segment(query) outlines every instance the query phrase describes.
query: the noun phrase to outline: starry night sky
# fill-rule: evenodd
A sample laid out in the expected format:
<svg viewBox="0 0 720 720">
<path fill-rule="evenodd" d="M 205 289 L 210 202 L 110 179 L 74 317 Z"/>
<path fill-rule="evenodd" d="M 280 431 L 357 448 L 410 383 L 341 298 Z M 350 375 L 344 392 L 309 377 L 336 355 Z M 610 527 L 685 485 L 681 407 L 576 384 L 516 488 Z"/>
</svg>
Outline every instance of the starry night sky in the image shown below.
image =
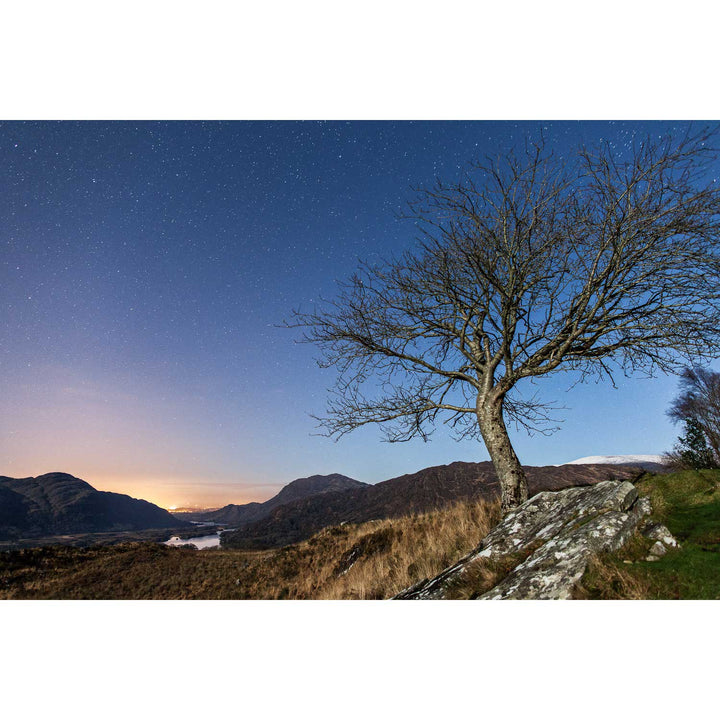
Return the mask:
<svg viewBox="0 0 720 720">
<path fill-rule="evenodd" d="M 351 274 L 359 260 L 375 260 L 413 245 L 415 228 L 396 217 L 416 186 L 456 178 L 468 161 L 485 154 L 497 155 L 541 131 L 560 156 L 583 142 L 609 141 L 622 153 L 635 136 L 684 128 L 683 124 L 623 122 L 380 122 L 9 122 L 0 124 L 0 398 L 0 474 L 19 477 L 65 470 L 100 488 L 139 496 L 166 506 L 211 505 L 266 499 L 293 478 L 336 471 L 372 483 L 435 464 L 489 458 L 483 447 L 474 441 L 458 443 L 439 431 L 430 443 L 382 444 L 378 428 L 364 428 L 337 443 L 316 435 L 311 413 L 322 414 L 333 373 L 316 368 L 313 347 L 295 344 L 297 332 L 276 327 L 297 308 L 334 293 L 335 281 Z M 537 389 L 567 406 L 562 430 L 551 437 L 513 435 L 520 458 L 526 464 L 553 464 L 592 454 L 663 452 L 670 447 L 679 431 L 663 415 L 678 386 L 675 379 L 618 380 L 618 388 L 593 384 L 566 391 L 566 378 L 539 380 Z"/>
</svg>

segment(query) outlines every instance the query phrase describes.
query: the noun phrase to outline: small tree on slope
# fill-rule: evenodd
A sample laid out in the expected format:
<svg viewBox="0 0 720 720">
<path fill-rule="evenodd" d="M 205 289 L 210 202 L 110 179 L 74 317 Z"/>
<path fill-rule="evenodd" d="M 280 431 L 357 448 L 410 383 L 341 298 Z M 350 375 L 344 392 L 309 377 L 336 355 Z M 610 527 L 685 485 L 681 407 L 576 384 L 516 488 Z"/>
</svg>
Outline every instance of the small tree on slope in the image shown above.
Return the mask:
<svg viewBox="0 0 720 720">
<path fill-rule="evenodd" d="M 669 417 L 675 422 L 687 422 L 691 420 L 700 428 L 711 449 L 715 464 L 720 463 L 720 374 L 707 368 L 695 367 L 686 367 L 680 377 L 680 394 L 673 402 L 668 412 Z"/>
<path fill-rule="evenodd" d="M 706 437 L 702 427 L 698 421 L 692 418 L 685 421 L 685 435 L 678 438 L 678 442 L 669 456 L 671 462 L 685 468 L 697 469 L 716 468 L 717 464 L 714 458 L 713 453 L 707 443 Z"/>
<path fill-rule="evenodd" d="M 340 289 L 334 301 L 321 301 L 312 313 L 296 312 L 290 326 L 304 328 L 304 339 L 321 347 L 320 365 L 338 370 L 337 382 L 330 396 L 327 417 L 319 419 L 327 434 L 335 438 L 364 425 L 378 422 L 391 442 L 427 437 L 441 417 L 461 436 L 478 435 L 485 443 L 501 483 L 503 513 L 527 499 L 526 479 L 505 427 L 508 418 L 531 430 L 548 431 L 548 406 L 516 392 L 523 381 L 567 370 L 585 379 L 592 375 L 611 378 L 618 369 L 626 374 L 676 371 L 689 360 L 717 354 L 720 328 L 720 183 L 714 184 L 711 171 L 714 157 L 703 134 L 644 142 L 622 162 L 607 144 L 592 150 L 580 148 L 573 159 L 553 157 L 540 141 L 520 154 L 472 166 L 462 181 L 451 186 L 441 182 L 420 193 L 409 214 L 422 232 L 417 249 L 378 265 L 363 265 Z"/>
</svg>

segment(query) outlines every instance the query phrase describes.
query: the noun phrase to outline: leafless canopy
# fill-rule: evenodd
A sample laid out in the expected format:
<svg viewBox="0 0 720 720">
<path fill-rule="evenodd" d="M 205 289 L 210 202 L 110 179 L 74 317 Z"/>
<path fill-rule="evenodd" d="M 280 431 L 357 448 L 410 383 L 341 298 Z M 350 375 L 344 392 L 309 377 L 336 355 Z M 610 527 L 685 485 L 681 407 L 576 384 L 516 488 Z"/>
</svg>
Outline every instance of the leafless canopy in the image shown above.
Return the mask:
<svg viewBox="0 0 720 720">
<path fill-rule="evenodd" d="M 440 183 L 420 193 L 407 215 L 415 221 L 421 235 L 417 249 L 378 266 L 364 266 L 340 287 L 338 296 L 310 313 L 297 312 L 290 326 L 305 328 L 304 340 L 321 346 L 320 366 L 336 368 L 339 376 L 322 423 L 329 436 L 339 436 L 367 423 L 380 423 L 391 442 L 427 435 L 441 416 L 461 435 L 477 433 L 481 406 L 498 398 L 504 414 L 529 428 L 542 428 L 548 408 L 533 397 L 524 399 L 514 386 L 521 380 L 565 370 L 575 371 L 579 378 L 678 370 L 681 365 L 717 354 L 720 337 L 720 186 L 711 175 L 717 154 L 708 147 L 711 135 L 700 133 L 680 138 L 647 139 L 622 158 L 609 146 L 581 148 L 573 158 L 552 156 L 541 142 L 529 145 L 523 152 L 473 165 L 459 184 Z"/>
</svg>

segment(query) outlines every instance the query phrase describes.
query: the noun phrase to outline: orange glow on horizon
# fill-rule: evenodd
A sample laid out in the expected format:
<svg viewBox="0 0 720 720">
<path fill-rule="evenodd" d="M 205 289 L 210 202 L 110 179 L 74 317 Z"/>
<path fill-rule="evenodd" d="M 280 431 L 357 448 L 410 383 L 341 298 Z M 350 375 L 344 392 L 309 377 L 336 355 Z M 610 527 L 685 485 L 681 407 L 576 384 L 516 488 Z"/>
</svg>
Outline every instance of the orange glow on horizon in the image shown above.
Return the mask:
<svg viewBox="0 0 720 720">
<path fill-rule="evenodd" d="M 230 504 L 243 504 L 251 502 L 263 502 L 277 493 L 283 484 L 263 484 L 219 483 L 196 481 L 188 479 L 156 478 L 117 476 L 95 476 L 79 476 L 98 490 L 125 494 L 134 498 L 142 499 L 169 510 L 184 510 L 218 508 Z"/>
<path fill-rule="evenodd" d="M 247 479 L 231 480 L 220 477 L 208 478 L 200 477 L 127 474 L 107 474 L 89 465 L 78 467 L 79 463 L 60 462 L 38 466 L 33 463 L 10 469 L 0 474 L 17 478 L 36 477 L 53 472 L 65 472 L 85 481 L 97 490 L 117 493 L 144 500 L 169 510 L 195 510 L 217 508 L 230 504 L 244 504 L 252 502 L 264 502 L 277 494 L 286 483 Z"/>
</svg>

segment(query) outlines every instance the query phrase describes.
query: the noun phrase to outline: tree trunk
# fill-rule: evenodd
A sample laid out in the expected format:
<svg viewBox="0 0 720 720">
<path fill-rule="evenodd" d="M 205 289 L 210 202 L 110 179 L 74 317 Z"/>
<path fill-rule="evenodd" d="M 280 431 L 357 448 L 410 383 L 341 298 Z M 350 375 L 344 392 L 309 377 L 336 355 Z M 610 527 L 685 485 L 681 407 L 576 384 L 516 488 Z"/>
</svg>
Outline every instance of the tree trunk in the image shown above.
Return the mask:
<svg viewBox="0 0 720 720">
<path fill-rule="evenodd" d="M 498 476 L 501 488 L 501 510 L 503 516 L 520 505 L 528 499 L 528 491 L 525 473 L 511 444 L 503 418 L 503 396 L 483 399 L 479 397 L 477 403 L 477 414 L 478 424 L 485 444 Z"/>
</svg>

